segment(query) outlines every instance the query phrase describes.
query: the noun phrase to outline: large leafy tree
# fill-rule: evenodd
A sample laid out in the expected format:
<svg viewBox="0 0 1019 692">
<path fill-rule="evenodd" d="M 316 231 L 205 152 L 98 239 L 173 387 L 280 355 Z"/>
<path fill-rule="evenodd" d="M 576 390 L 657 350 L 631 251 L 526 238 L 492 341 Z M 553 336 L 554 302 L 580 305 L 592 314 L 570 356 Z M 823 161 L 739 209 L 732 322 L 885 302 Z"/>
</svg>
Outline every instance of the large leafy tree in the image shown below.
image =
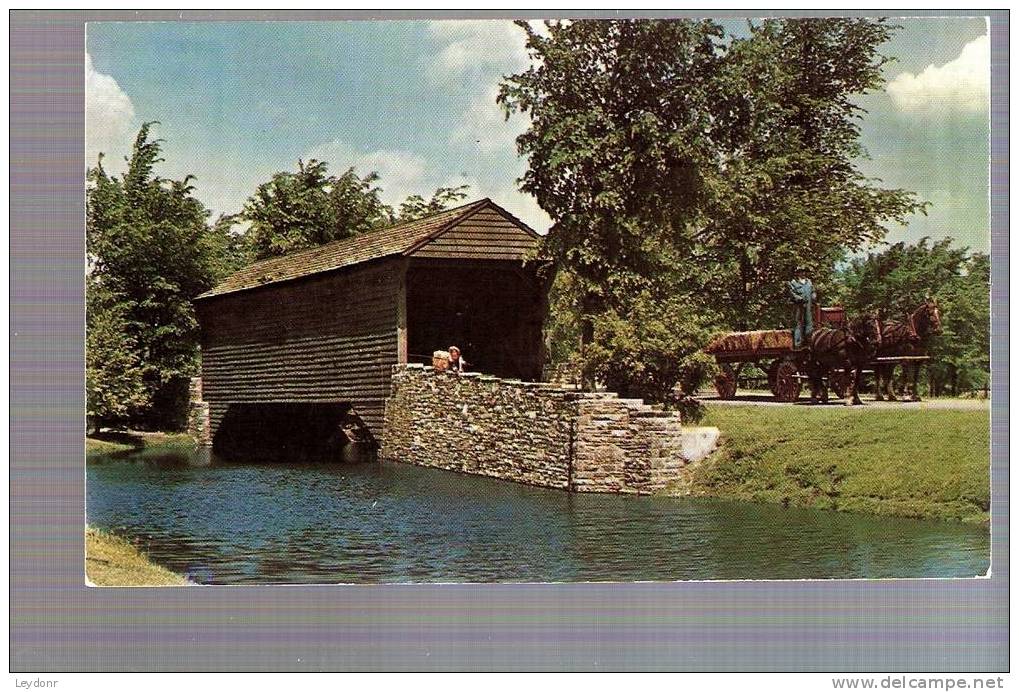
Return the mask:
<svg viewBox="0 0 1019 692">
<path fill-rule="evenodd" d="M 708 191 L 705 176 L 714 154 L 711 140 L 703 134 L 711 129 L 712 100 L 707 86 L 722 70 L 718 45 L 722 29 L 712 22 L 578 21 L 546 23 L 548 33 L 538 33 L 522 21 L 519 25 L 527 32 L 527 48 L 536 59 L 527 71 L 505 78 L 498 99 L 507 109 L 528 114 L 531 125 L 517 140 L 518 149 L 529 161 L 521 185 L 554 220 L 544 244 L 544 252 L 575 277 L 583 341 L 592 342 L 595 315 L 614 306 L 629 293 L 643 289 L 649 279 L 675 270 Z"/>
<path fill-rule="evenodd" d="M 413 220 L 439 212 L 466 198 L 469 186 L 462 185 L 453 187 L 441 187 L 436 189 L 431 198 L 427 199 L 420 195 L 415 194 L 410 196 L 400 204 L 395 220 L 400 222 Z"/>
<path fill-rule="evenodd" d="M 98 282 L 90 281 L 86 302 L 86 319 L 88 327 L 86 337 L 86 406 L 90 431 L 97 431 L 102 427 L 127 421 L 143 412 L 150 403 L 150 393 L 144 379 L 145 369 L 137 344 L 125 316 L 127 305 L 119 296 L 110 295 Z"/>
<path fill-rule="evenodd" d="M 371 231 L 398 221 L 407 221 L 442 210 L 465 197 L 467 187 L 438 188 L 429 200 L 417 194 L 409 197 L 395 210 L 381 200 L 378 173 L 372 172 L 360 177 L 352 167 L 339 176 L 329 175 L 327 162 L 312 159 L 306 162 L 299 160 L 297 172 L 281 172 L 274 174 L 270 181 L 260 184 L 236 219 L 251 222 L 246 237 L 253 259 L 261 259 L 282 255 Z"/>
<path fill-rule="evenodd" d="M 881 87 L 881 67 L 888 59 L 878 51 L 893 29 L 882 20 L 793 19 L 760 22 L 733 36 L 713 21 L 649 20 L 549 22 L 541 33 L 520 22 L 533 59 L 530 69 L 505 78 L 498 98 L 507 110 L 527 113 L 531 124 L 516 142 L 529 164 L 520 188 L 533 195 L 553 220 L 544 251 L 576 277 L 581 297 L 578 303 L 584 343 L 593 342 L 595 315 L 606 310 L 627 313 L 626 304 L 648 286 L 657 284 L 660 297 L 681 292 L 717 311 L 726 327 L 776 326 L 787 319 L 782 285 L 800 261 L 809 265 L 823 282 L 839 258 L 883 236 L 885 225 L 922 208 L 909 192 L 884 189 L 861 175 L 853 162 L 865 154 L 859 143 L 859 110 L 854 97 Z"/>
<path fill-rule="evenodd" d="M 854 258 L 841 269 L 837 278 L 841 298 L 852 312 L 875 312 L 889 319 L 903 319 L 929 295 L 937 300 L 942 314 L 942 332 L 933 339 L 930 348 L 932 359 L 927 367 L 928 390 L 936 395 L 946 391 L 955 394 L 988 386 L 990 365 L 990 263 L 985 253 L 971 253 L 965 248 L 955 247 L 951 238 L 935 242 L 925 238 L 914 244 L 895 243 L 882 250 Z"/>
<path fill-rule="evenodd" d="M 213 285 L 226 265 L 224 258 L 226 235 L 209 231 L 207 210 L 193 195 L 192 176 L 176 181 L 156 176 L 155 165 L 160 162 L 161 140 L 150 138 L 151 123 L 144 124 L 138 132 L 124 176 L 109 175 L 100 162 L 88 172 L 86 216 L 89 308 L 86 315 L 90 350 L 88 371 L 90 414 L 119 418 L 129 415 L 134 422 L 162 427 L 175 427 L 182 424 L 187 378 L 197 371 L 198 327 L 190 300 Z M 138 390 L 139 373 L 144 392 Z"/>
<path fill-rule="evenodd" d="M 832 18 L 773 20 L 750 26 L 746 37 L 734 37 L 726 48 L 722 73 L 716 84 L 715 139 L 719 156 L 708 176 L 712 192 L 704 205 L 693 258 L 715 271 L 705 275 L 705 294 L 726 319 L 727 326 L 740 328 L 773 327 L 787 319 L 783 285 L 800 263 L 808 268 L 821 287 L 829 281 L 837 260 L 884 237 L 888 223 L 905 223 L 907 216 L 924 208 L 908 191 L 883 188 L 860 173 L 855 162 L 867 155 L 859 141 L 862 110 L 855 102 L 858 96 L 882 87 L 882 67 L 890 60 L 879 51 L 894 29 L 882 20 Z"/>
<path fill-rule="evenodd" d="M 380 199 L 381 189 L 375 185 L 379 175 L 372 173 L 360 178 L 352 168 L 337 177 L 329 175 L 326 162 L 313 159 L 306 162 L 299 160 L 297 172 L 280 172 L 273 175 L 271 180 L 261 185 L 247 202 L 241 216 L 251 224 L 248 234 L 255 258 L 260 259 L 284 254 L 348 237 L 371 230 L 389 222 L 392 212 Z"/>
</svg>

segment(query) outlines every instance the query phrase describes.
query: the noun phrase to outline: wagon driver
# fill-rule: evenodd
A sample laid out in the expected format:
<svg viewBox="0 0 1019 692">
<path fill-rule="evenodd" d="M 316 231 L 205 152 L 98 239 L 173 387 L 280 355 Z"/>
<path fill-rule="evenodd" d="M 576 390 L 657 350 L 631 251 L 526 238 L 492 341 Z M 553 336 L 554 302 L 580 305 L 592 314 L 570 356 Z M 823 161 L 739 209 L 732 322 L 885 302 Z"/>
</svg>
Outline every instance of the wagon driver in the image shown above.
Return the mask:
<svg viewBox="0 0 1019 692">
<path fill-rule="evenodd" d="M 794 308 L 795 326 L 793 330 L 794 348 L 800 349 L 813 331 L 813 306 L 817 296 L 807 271 L 804 267 L 799 266 L 796 270 L 794 279 L 790 281 L 788 285 Z"/>
</svg>

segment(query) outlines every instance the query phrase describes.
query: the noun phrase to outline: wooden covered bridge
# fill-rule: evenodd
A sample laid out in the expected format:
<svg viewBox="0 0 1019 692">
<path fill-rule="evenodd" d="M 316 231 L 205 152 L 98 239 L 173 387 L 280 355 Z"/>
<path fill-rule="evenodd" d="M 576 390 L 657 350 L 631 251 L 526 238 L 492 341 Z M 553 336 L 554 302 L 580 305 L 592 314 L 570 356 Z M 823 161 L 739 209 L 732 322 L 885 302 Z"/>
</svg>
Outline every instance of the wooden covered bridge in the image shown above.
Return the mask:
<svg viewBox="0 0 1019 692">
<path fill-rule="evenodd" d="M 501 377 L 535 380 L 541 378 L 544 356 L 542 333 L 550 277 L 545 276 L 534 257 L 539 235 L 490 199 L 483 199 L 455 209 L 247 266 L 195 300 L 202 333 L 201 399 L 207 407 L 209 436 L 214 440 L 228 418 L 245 418 L 247 429 L 304 423 L 316 418 L 315 409 L 354 413 L 377 440 L 382 437 L 384 403 L 389 393 L 393 365 L 429 359 L 433 351 L 458 344 L 472 368 Z"/>
</svg>

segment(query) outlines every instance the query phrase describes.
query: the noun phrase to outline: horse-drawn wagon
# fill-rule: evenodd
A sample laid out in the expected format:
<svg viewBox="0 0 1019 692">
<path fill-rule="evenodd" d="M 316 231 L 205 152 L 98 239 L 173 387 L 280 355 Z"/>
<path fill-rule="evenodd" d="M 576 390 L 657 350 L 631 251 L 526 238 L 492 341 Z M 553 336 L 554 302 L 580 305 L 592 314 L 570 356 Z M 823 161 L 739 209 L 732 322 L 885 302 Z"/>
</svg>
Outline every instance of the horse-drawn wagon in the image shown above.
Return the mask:
<svg viewBox="0 0 1019 692">
<path fill-rule="evenodd" d="M 854 395 L 853 378 L 868 371 L 878 376 L 877 389 L 879 400 L 885 391 L 889 399 L 893 398 L 890 387 L 891 369 L 898 365 L 913 365 L 911 398 L 916 398 L 916 378 L 918 365 L 930 359 L 924 349 L 930 335 L 940 330 L 940 315 L 935 302 L 928 300 L 903 320 L 883 322 L 873 317 L 864 319 L 874 338 L 869 339 L 872 350 L 864 366 L 858 359 L 853 367 L 848 361 L 843 368 L 839 366 L 820 368 L 825 374 L 819 374 L 815 355 L 807 344 L 795 348 L 791 329 L 732 332 L 718 336 L 705 348 L 705 352 L 714 357 L 721 369 L 714 382 L 720 399 L 735 398 L 739 378 L 744 367 L 750 362 L 766 371 L 769 389 L 779 401 L 794 402 L 799 398 L 804 380 L 826 381 L 829 388 L 842 398 Z M 848 323 L 844 309 L 840 306 L 823 308 L 815 307 L 814 323 L 819 330 L 848 330 Z"/>
<path fill-rule="evenodd" d="M 749 363 L 753 363 L 766 372 L 769 388 L 778 400 L 785 402 L 795 402 L 801 393 L 803 380 L 809 379 L 806 369 L 810 355 L 809 347 L 794 347 L 793 333 L 790 329 L 732 332 L 718 336 L 705 348 L 705 352 L 713 356 L 721 369 L 715 380 L 716 390 L 720 399 L 731 399 L 735 397 L 738 380 L 743 369 Z M 840 306 L 828 308 L 818 308 L 814 313 L 815 323 L 820 326 L 841 327 L 845 324 L 845 312 Z M 841 371 L 829 374 L 829 385 L 841 396 L 845 395 L 845 373 Z"/>
</svg>

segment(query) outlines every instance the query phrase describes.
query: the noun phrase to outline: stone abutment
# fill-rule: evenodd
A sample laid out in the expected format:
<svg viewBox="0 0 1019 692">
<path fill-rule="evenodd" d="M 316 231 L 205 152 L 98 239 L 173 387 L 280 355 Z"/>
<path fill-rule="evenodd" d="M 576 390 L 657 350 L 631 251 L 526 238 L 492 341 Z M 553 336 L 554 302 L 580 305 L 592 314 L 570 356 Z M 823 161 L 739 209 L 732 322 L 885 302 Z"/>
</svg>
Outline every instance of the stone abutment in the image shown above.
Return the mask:
<svg viewBox="0 0 1019 692">
<path fill-rule="evenodd" d="M 584 393 L 550 384 L 505 380 L 475 373 L 450 374 L 417 364 L 395 366 L 390 397 L 386 403 L 384 433 L 381 450 L 383 459 L 574 491 L 648 494 L 660 490 L 677 477 L 684 465 L 682 425 L 678 413 L 658 411 L 636 399 L 621 399 L 610 393 Z"/>
</svg>

